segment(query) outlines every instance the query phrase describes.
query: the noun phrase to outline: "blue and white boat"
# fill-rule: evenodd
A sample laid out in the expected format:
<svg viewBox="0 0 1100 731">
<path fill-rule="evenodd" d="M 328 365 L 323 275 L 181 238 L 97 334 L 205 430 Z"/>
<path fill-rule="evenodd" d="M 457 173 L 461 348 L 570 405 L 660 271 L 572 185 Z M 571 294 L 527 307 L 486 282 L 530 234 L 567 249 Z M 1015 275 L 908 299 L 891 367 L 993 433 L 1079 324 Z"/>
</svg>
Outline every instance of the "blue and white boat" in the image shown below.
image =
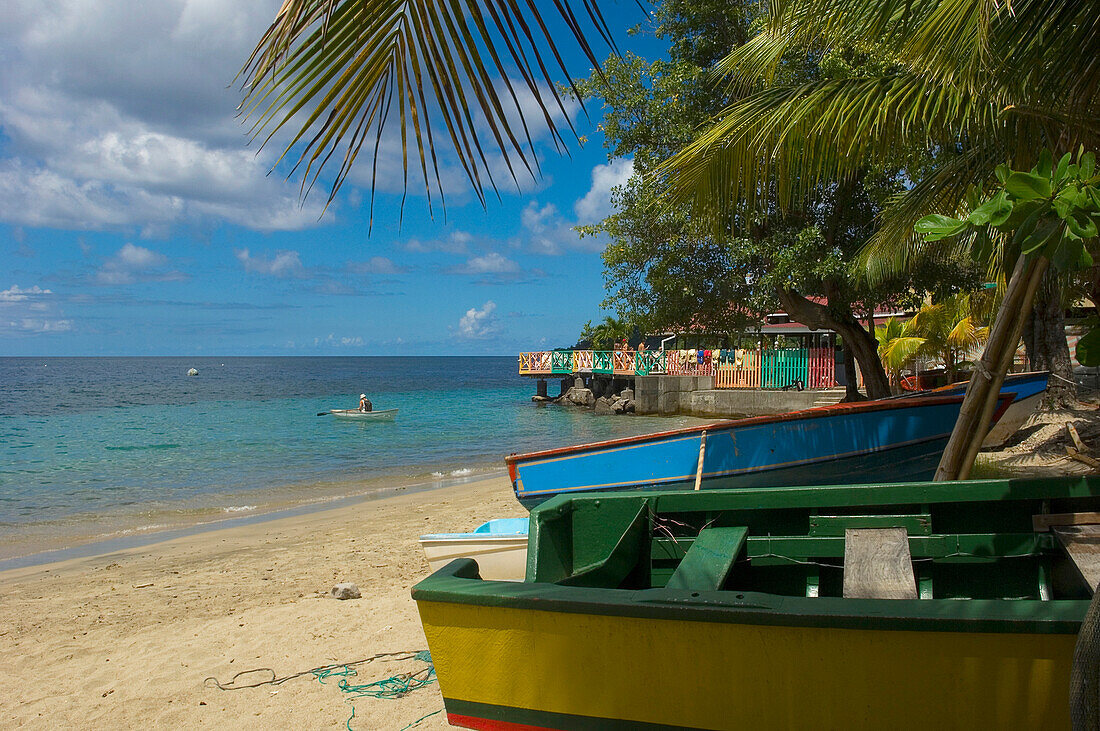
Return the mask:
<svg viewBox="0 0 1100 731">
<path fill-rule="evenodd" d="M 726 421 L 635 437 L 509 456 L 506 460 L 516 498 L 529 508 L 559 494 L 587 491 L 650 489 L 694 489 L 916 481 L 931 478 L 957 418 L 964 395 L 948 393 L 836 405 L 783 414 Z M 994 422 L 1006 411 L 1015 394 L 1001 392 Z"/>
<path fill-rule="evenodd" d="M 528 535 L 528 518 L 501 518 L 488 521 L 471 532 L 435 534 L 420 536 L 419 541 L 428 561 L 431 571 L 435 572 L 457 558 L 473 558 L 477 560 L 482 577 L 488 580 L 523 581 L 525 573 Z"/>
</svg>

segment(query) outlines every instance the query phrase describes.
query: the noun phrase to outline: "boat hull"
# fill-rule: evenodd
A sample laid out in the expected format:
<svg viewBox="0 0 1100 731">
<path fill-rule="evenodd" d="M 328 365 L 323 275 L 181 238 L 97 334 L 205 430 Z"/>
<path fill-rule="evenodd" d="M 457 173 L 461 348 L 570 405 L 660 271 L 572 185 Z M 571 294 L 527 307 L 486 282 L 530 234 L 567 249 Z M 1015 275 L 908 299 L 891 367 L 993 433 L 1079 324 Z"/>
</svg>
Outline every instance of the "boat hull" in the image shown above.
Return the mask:
<svg viewBox="0 0 1100 731">
<path fill-rule="evenodd" d="M 1100 477 L 656 492 L 561 496 L 532 512 L 528 578 L 522 583 L 483 581 L 473 560 L 457 560 L 413 588 L 451 724 L 481 729 L 1006 728 L 1068 728 L 1075 637 L 1090 605 L 1089 582 L 1051 527 L 1093 521 L 1100 510 Z M 876 584 L 888 556 L 857 556 L 848 543 L 861 532 L 905 534 L 913 599 L 869 598 L 851 590 L 858 582 Z"/>
<path fill-rule="evenodd" d="M 451 725 L 482 729 L 670 729 L 897 728 L 1069 728 L 1068 688 L 1075 636 L 995 632 L 911 631 L 732 623 L 718 618 L 686 620 L 659 609 L 628 617 L 604 607 L 561 606 L 527 609 L 517 598 L 516 606 L 489 606 L 423 601 L 418 606 Z M 493 648 L 492 662 L 486 662 L 485 647 Z"/>
<path fill-rule="evenodd" d="M 393 409 L 365 412 L 358 411 L 357 409 L 339 410 L 334 409 L 328 412 L 333 416 L 342 419 L 347 419 L 361 421 L 393 421 L 397 415 L 398 409 Z"/>
<path fill-rule="evenodd" d="M 963 396 L 950 395 L 836 406 L 770 417 L 759 417 L 664 433 L 524 455 L 510 455 L 507 460 L 516 498 L 529 509 L 557 494 L 640 489 L 693 489 L 698 475 L 702 489 L 800 484 L 810 485 L 930 480 L 958 415 Z M 999 417 L 1011 402 L 1012 395 L 1003 395 L 995 417 Z M 700 452 L 704 463 L 699 472 Z"/>
</svg>

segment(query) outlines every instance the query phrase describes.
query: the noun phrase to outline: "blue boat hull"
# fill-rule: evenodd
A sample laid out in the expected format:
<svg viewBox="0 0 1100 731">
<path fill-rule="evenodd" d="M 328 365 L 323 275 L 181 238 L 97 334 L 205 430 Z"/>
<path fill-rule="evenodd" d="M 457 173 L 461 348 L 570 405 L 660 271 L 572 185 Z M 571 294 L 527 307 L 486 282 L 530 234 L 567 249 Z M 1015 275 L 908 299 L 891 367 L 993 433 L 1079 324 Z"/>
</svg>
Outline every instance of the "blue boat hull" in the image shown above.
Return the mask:
<svg viewBox="0 0 1100 731">
<path fill-rule="evenodd" d="M 634 438 L 507 457 L 516 498 L 528 508 L 558 494 L 586 491 L 647 489 L 693 489 L 698 476 L 703 489 L 800 484 L 812 485 L 912 481 L 930 479 L 956 420 L 963 397 L 931 395 L 918 398 L 844 405 L 776 416 L 752 418 Z M 1012 396 L 1002 395 L 997 418 L 1009 404 Z M 705 437 L 702 470 L 699 474 L 700 447 Z"/>
</svg>

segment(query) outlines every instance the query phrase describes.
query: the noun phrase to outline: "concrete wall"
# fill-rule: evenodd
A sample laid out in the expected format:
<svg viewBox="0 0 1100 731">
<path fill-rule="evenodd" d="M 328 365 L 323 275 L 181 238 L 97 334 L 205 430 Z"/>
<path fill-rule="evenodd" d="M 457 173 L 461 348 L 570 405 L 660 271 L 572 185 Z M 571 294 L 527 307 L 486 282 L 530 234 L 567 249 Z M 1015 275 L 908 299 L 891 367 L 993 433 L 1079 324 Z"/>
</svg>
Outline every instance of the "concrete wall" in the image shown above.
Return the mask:
<svg viewBox="0 0 1100 731">
<path fill-rule="evenodd" d="M 713 377 L 675 376 L 638 376 L 635 385 L 636 414 L 685 414 L 703 417 L 731 417 L 743 415 L 763 415 L 781 413 L 809 408 L 826 403 L 836 402 L 842 394 L 830 392 L 733 389 L 713 389 Z"/>
<path fill-rule="evenodd" d="M 821 391 L 793 391 L 733 389 L 695 391 L 689 394 L 688 401 L 681 413 L 704 417 L 729 417 L 741 415 L 753 416 L 774 414 L 811 408 L 818 405 Z"/>
<path fill-rule="evenodd" d="M 707 376 L 638 376 L 635 380 L 635 392 L 636 414 L 662 414 L 667 415 L 683 413 L 685 408 L 690 406 L 691 394 L 697 391 L 713 388 L 713 377 Z"/>
</svg>

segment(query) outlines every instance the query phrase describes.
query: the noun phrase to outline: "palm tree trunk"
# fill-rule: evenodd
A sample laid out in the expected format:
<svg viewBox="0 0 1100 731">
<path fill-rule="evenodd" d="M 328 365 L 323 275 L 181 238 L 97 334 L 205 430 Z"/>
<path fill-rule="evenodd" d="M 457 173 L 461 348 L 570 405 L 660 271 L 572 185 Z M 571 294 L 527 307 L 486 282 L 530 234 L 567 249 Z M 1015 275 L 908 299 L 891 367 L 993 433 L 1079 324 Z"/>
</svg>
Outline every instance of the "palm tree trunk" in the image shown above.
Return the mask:
<svg viewBox="0 0 1100 731">
<path fill-rule="evenodd" d="M 977 363 L 967 389 L 957 420 L 934 477 L 936 481 L 967 479 L 979 448 L 987 434 L 1005 374 L 1010 366 L 1022 333 L 1026 313 L 1030 310 L 1036 291 L 1049 262 L 1045 257 L 1028 263 L 1022 254 L 1017 261 L 981 359 Z"/>
<path fill-rule="evenodd" d="M 1064 310 L 1062 304 L 1062 290 L 1058 277 L 1054 272 L 1048 271 L 1044 277 L 1036 296 L 1036 301 L 1027 319 L 1024 340 L 1032 370 L 1048 370 L 1052 375 L 1043 399 L 1043 407 L 1051 409 L 1062 408 L 1076 402 L 1076 386 L 1065 331 Z"/>
</svg>

